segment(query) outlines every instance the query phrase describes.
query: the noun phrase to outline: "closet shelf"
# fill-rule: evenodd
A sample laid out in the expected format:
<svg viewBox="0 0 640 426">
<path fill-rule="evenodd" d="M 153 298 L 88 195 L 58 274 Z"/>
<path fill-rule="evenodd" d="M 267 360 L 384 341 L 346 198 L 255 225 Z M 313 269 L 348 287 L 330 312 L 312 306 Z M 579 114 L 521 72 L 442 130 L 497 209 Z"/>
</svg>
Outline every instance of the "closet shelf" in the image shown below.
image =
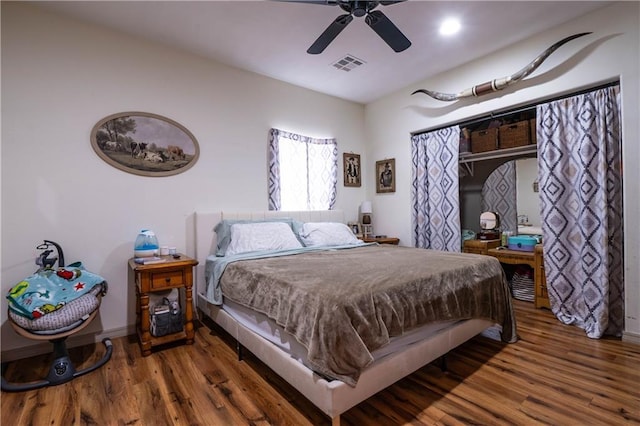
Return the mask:
<svg viewBox="0 0 640 426">
<path fill-rule="evenodd" d="M 472 163 L 477 161 L 488 160 L 507 157 L 518 157 L 530 154 L 537 155 L 537 145 L 525 145 L 527 146 L 522 146 L 478 153 L 461 153 L 459 156 L 459 164 Z"/>
<path fill-rule="evenodd" d="M 501 158 L 519 158 L 537 156 L 537 145 L 533 144 L 524 146 L 496 150 L 478 153 L 459 153 L 459 165 L 465 169 L 468 175 L 473 176 L 474 174 L 474 163 L 478 161 L 489 160 Z"/>
</svg>

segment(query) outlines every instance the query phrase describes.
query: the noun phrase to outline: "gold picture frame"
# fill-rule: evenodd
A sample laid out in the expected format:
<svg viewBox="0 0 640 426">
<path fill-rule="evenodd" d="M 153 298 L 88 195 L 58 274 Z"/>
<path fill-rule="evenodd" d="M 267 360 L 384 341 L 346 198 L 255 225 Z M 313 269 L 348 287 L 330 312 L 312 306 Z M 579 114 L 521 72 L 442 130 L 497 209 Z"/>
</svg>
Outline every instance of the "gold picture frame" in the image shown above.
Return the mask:
<svg viewBox="0 0 640 426">
<path fill-rule="evenodd" d="M 347 224 L 352 231 L 356 237 L 362 237 L 363 233 L 361 224 L 357 222 L 348 222 L 348 224 Z"/>
<path fill-rule="evenodd" d="M 344 187 L 361 187 L 361 158 L 359 154 L 349 153 L 343 153 L 343 167 Z"/>
<path fill-rule="evenodd" d="M 395 159 L 384 159 L 376 162 L 376 193 L 391 193 L 395 192 L 396 188 Z"/>
</svg>

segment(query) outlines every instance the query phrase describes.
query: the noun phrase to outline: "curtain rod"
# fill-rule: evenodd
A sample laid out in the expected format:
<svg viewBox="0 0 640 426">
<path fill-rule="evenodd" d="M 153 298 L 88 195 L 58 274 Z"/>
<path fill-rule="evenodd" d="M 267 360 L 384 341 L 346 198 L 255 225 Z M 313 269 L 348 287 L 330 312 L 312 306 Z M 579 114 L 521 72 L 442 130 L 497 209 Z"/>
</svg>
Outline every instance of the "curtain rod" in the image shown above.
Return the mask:
<svg viewBox="0 0 640 426">
<path fill-rule="evenodd" d="M 446 125 L 440 126 L 435 128 L 411 132 L 411 136 L 429 132 L 432 132 L 447 128 L 457 124 L 461 128 L 474 125 L 485 121 L 523 112 L 527 112 L 536 109 L 539 104 L 547 103 L 569 98 L 575 96 L 610 87 L 621 84 L 617 78 L 616 80 L 593 86 L 566 94 L 538 101 L 536 103 L 528 104 L 519 108 L 510 110 L 504 110 L 494 113 L 494 112 L 465 121 L 459 121 Z"/>
</svg>

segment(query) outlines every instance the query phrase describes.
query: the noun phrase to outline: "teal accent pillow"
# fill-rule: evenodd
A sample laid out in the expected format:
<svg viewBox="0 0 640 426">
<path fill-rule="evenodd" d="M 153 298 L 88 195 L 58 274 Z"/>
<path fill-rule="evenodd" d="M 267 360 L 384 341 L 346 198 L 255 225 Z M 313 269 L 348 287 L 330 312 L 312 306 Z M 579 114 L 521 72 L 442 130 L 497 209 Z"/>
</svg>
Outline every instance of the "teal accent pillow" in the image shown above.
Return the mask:
<svg viewBox="0 0 640 426">
<path fill-rule="evenodd" d="M 283 222 L 289 224 L 296 237 L 302 243 L 300 239 L 299 232 L 301 230 L 303 223 L 291 218 L 271 218 L 269 219 L 247 220 L 229 220 L 225 219 L 219 222 L 214 229 L 217 236 L 216 256 L 222 257 L 226 255 L 227 248 L 231 242 L 231 226 L 234 224 L 241 224 L 265 222 Z"/>
</svg>

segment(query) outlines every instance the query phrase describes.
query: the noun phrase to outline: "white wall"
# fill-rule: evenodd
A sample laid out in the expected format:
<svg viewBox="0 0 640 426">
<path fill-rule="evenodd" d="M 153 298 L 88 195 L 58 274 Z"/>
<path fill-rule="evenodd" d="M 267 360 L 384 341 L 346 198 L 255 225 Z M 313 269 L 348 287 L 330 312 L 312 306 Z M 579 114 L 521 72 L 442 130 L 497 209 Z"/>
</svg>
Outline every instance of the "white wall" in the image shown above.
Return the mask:
<svg viewBox="0 0 640 426">
<path fill-rule="evenodd" d="M 140 228 L 153 228 L 162 244 L 171 244 L 185 251 L 187 219 L 195 210 L 267 210 L 267 133 L 270 126 L 318 137 L 337 137 L 339 151 L 361 153 L 364 164 L 371 162 L 364 151 L 364 107 L 359 105 L 225 66 L 195 56 L 45 12 L 28 3 L 2 3 L 2 293 L 35 270 L 36 245 L 46 238 L 61 243 L 67 263 L 81 259 L 89 270 L 106 277 L 110 288 L 99 317 L 86 331 L 125 334 L 135 322 L 134 291 L 127 281 L 127 259 L 132 256 L 133 242 Z M 185 173 L 165 178 L 142 177 L 117 170 L 100 159 L 90 147 L 90 130 L 100 119 L 123 110 L 156 113 L 179 122 L 194 134 L 200 145 L 200 160 Z M 345 210 L 346 220 L 356 220 L 359 203 L 365 198 L 366 184 L 361 188 L 344 188 L 339 177 L 337 208 Z M 2 351 L 30 346 L 34 342 L 18 337 L 8 324 L 6 299 L 2 296 Z M 342 172 L 342 155 L 338 167 Z"/>
<path fill-rule="evenodd" d="M 515 160 L 516 168 L 516 182 L 517 204 L 517 216 L 523 215 L 527 216 L 528 221 L 532 226 L 541 227 L 540 210 L 539 193 L 533 191 L 533 184 L 537 179 L 537 158 L 524 158 Z"/>
<path fill-rule="evenodd" d="M 411 164 L 410 159 L 410 134 L 421 130 L 440 127 L 493 111 L 503 110 L 568 93 L 619 78 L 621 83 L 623 118 L 623 169 L 624 193 L 626 336 L 640 341 L 640 234 L 636 221 L 640 208 L 640 152 L 639 67 L 640 59 L 639 32 L 640 2 L 620 2 L 611 5 L 484 58 L 435 77 L 367 105 L 365 118 L 368 138 L 369 174 L 374 161 L 385 158 L 396 158 L 397 189 L 395 194 L 375 194 L 373 187 L 369 187 L 378 231 L 401 238 L 401 243 L 412 245 L 410 201 Z M 591 35 L 570 42 L 551 55 L 536 72 L 523 81 L 503 91 L 477 98 L 450 103 L 437 101 L 422 95 L 410 95 L 414 90 L 421 88 L 453 93 L 492 79 L 504 76 L 517 71 L 553 43 L 569 35 L 592 30 Z"/>
</svg>

